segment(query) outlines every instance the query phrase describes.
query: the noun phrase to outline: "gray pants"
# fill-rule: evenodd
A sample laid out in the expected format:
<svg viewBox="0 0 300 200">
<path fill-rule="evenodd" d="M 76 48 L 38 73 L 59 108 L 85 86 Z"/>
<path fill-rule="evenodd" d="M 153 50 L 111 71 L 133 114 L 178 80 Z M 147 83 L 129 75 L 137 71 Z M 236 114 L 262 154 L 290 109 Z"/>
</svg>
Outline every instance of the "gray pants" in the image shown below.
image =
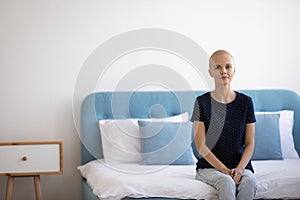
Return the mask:
<svg viewBox="0 0 300 200">
<path fill-rule="evenodd" d="M 218 192 L 219 196 L 219 200 L 253 200 L 256 192 L 256 178 L 254 174 L 249 170 L 245 169 L 242 177 L 240 182 L 236 185 L 231 176 L 225 174 L 215 169 L 211 168 L 212 169 L 198 169 L 196 176 L 196 179 L 204 182 L 214 187 Z"/>
</svg>

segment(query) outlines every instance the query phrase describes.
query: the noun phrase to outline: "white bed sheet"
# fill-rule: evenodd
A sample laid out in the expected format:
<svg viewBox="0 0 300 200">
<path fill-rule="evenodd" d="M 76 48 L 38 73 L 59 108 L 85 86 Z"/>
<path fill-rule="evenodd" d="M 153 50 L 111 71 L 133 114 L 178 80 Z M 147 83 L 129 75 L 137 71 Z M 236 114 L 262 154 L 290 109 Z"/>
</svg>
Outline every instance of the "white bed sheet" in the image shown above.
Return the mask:
<svg viewBox="0 0 300 200">
<path fill-rule="evenodd" d="M 257 161 L 252 161 L 253 166 L 255 170 L 255 174 L 257 178 L 258 183 L 257 184 L 258 189 L 256 194 L 256 198 L 267 198 L 272 199 L 270 198 L 279 199 L 277 198 L 284 199 L 300 199 L 300 159 L 286 159 L 284 160 L 279 160 Z"/>
<path fill-rule="evenodd" d="M 150 166 L 135 164 L 107 164 L 102 160 L 95 160 L 78 167 L 83 177 L 86 178 L 88 184 L 92 189 L 93 193 L 101 199 L 106 200 L 115 200 L 127 197 L 132 197 L 136 198 L 145 197 L 159 197 L 189 199 L 217 199 L 217 191 L 212 187 L 202 182 L 195 179 L 195 166 L 162 166 L 154 165 Z M 258 188 L 256 198 L 300 198 L 300 159 L 288 159 L 290 160 L 268 161 L 252 161 L 258 181 Z"/>
</svg>

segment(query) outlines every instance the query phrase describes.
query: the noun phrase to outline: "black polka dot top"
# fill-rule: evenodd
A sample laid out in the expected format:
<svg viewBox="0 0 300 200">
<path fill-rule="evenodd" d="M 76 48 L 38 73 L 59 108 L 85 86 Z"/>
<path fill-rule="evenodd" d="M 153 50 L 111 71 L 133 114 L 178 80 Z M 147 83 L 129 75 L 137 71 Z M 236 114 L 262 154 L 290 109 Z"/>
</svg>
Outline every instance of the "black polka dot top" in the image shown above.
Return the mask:
<svg viewBox="0 0 300 200">
<path fill-rule="evenodd" d="M 247 123 L 253 123 L 256 121 L 254 111 L 253 103 L 251 97 L 235 91 L 237 93 L 235 100 L 227 104 L 217 102 L 211 97 L 209 92 L 206 93 L 196 98 L 194 106 L 194 110 L 192 115 L 191 122 L 200 121 L 204 122 L 206 134 L 206 144 L 213 154 L 230 169 L 237 167 L 243 153 L 245 144 L 245 132 Z M 202 168 L 213 168 L 201 155 L 198 155 L 197 169 Z M 246 168 L 254 172 L 251 161 L 247 164 Z"/>
</svg>

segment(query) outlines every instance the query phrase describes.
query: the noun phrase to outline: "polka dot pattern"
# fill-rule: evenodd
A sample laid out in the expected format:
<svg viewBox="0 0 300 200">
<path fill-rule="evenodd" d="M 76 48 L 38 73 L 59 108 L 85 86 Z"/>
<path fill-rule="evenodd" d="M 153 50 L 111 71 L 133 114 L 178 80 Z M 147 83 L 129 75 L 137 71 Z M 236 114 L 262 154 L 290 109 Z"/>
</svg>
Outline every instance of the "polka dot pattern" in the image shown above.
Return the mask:
<svg viewBox="0 0 300 200">
<path fill-rule="evenodd" d="M 236 96 L 235 100 L 227 104 L 220 103 L 211 98 L 209 91 L 201 96 L 197 97 L 195 101 L 193 114 L 191 120 L 192 122 L 196 121 L 200 121 L 204 122 L 206 134 L 206 144 L 210 150 L 214 153 L 214 155 L 230 169 L 235 168 L 238 164 L 244 151 L 246 123 L 252 123 L 256 121 L 254 111 L 252 98 L 242 93 L 236 92 Z M 198 156 L 197 168 L 213 168 L 203 157 Z M 253 171 L 253 168 L 250 161 L 246 167 L 246 169 Z"/>
</svg>

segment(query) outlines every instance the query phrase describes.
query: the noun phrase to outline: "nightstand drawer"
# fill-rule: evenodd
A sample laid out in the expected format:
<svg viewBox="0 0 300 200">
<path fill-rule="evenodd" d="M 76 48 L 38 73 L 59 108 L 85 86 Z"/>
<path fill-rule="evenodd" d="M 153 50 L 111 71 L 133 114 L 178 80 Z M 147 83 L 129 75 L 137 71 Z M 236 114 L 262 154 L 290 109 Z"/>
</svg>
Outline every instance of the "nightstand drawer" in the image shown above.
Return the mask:
<svg viewBox="0 0 300 200">
<path fill-rule="evenodd" d="M 22 143 L 16 143 L 11 145 L 0 145 L 0 174 L 30 174 L 53 173 L 58 173 L 62 172 L 61 155 L 61 143 L 47 143 L 43 144 L 41 143 L 30 143 L 26 144 Z"/>
</svg>

